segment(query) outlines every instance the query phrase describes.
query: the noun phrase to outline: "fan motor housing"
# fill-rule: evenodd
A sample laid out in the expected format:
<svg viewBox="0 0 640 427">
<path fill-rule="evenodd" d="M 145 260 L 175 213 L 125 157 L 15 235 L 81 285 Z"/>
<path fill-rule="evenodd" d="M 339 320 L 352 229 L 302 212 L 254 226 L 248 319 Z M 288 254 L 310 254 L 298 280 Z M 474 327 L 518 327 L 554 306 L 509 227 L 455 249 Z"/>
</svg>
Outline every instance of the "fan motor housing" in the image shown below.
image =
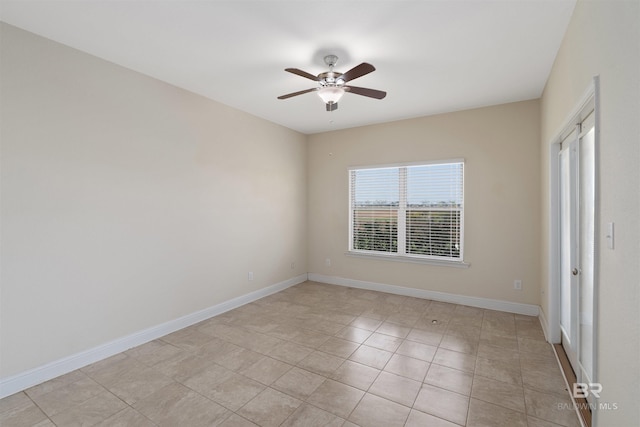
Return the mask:
<svg viewBox="0 0 640 427">
<path fill-rule="evenodd" d="M 328 71 L 319 74 L 318 79 L 319 83 L 323 86 L 340 85 L 344 84 L 344 81 L 340 81 L 340 77 L 343 73 L 332 71 Z"/>
</svg>

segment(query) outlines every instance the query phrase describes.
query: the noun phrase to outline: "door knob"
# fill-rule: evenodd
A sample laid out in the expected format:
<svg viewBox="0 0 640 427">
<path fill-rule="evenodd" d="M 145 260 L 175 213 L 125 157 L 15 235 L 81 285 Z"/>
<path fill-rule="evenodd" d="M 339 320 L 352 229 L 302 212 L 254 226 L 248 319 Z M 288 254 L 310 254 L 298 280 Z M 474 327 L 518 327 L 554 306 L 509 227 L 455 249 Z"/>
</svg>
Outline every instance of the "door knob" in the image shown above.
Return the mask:
<svg viewBox="0 0 640 427">
<path fill-rule="evenodd" d="M 573 268 L 572 271 L 572 275 L 577 276 L 578 274 L 578 270 L 577 268 Z"/>
</svg>

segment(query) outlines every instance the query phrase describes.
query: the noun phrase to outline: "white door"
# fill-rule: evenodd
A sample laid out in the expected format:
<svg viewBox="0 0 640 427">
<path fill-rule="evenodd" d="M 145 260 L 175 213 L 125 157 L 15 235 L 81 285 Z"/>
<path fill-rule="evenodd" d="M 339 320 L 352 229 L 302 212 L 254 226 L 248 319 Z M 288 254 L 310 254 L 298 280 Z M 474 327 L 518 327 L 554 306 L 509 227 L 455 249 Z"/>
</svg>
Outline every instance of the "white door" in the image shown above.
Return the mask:
<svg viewBox="0 0 640 427">
<path fill-rule="evenodd" d="M 578 144 L 579 148 L 579 261 L 578 327 L 579 341 L 578 363 L 580 374 L 577 379 L 584 383 L 591 383 L 594 379 L 593 361 L 594 357 L 594 325 L 595 315 L 594 311 L 595 283 L 595 191 L 596 184 L 595 177 L 595 164 L 596 164 L 594 115 L 593 113 L 581 124 L 581 133 Z"/>
<path fill-rule="evenodd" d="M 560 270 L 561 274 L 560 283 L 561 312 L 560 319 L 563 346 L 575 373 L 578 382 L 589 383 L 593 381 L 594 319 L 595 216 L 595 131 L 592 111 L 562 143 L 560 154 Z"/>
<path fill-rule="evenodd" d="M 578 169 L 577 165 L 578 153 L 578 133 L 575 129 L 562 143 L 560 154 L 560 242 L 561 249 L 560 254 L 560 289 L 561 309 L 560 324 L 562 336 L 562 344 L 569 360 L 576 372 L 578 348 L 578 324 L 577 320 L 578 306 L 578 220 L 578 197 Z"/>
</svg>

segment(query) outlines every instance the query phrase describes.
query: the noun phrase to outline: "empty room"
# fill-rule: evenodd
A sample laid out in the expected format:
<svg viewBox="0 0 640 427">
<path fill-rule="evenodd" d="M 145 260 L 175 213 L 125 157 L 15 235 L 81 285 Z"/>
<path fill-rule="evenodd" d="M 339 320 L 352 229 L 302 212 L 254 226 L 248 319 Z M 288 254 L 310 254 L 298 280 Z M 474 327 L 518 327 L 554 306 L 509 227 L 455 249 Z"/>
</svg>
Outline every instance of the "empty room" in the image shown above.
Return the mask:
<svg viewBox="0 0 640 427">
<path fill-rule="evenodd" d="M 640 427 L 640 138 L 640 4 L 637 0 L 227 1 L 1 0 L 0 19 L 0 426 L 313 426 Z"/>
</svg>

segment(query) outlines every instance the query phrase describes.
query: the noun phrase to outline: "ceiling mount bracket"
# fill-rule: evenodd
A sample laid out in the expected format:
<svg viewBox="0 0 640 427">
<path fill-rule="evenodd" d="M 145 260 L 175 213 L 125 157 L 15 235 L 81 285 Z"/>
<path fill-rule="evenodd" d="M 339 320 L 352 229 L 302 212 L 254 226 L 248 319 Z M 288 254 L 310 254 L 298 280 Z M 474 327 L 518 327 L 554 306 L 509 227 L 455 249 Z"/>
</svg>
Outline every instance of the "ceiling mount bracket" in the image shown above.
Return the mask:
<svg viewBox="0 0 640 427">
<path fill-rule="evenodd" d="M 324 58 L 324 60 L 325 64 L 329 66 L 331 70 L 334 66 L 335 66 L 338 60 L 338 57 L 335 55 L 326 55 Z"/>
</svg>

